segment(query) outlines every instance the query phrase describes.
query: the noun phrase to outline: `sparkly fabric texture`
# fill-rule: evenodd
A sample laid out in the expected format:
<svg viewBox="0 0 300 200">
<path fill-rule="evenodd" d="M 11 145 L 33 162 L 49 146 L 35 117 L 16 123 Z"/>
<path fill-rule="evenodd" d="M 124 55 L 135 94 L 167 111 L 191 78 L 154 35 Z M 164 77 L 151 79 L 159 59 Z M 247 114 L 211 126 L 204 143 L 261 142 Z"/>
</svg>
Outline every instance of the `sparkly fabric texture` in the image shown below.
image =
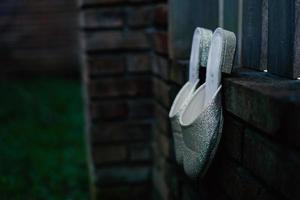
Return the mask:
<svg viewBox="0 0 300 200">
<path fill-rule="evenodd" d="M 178 118 L 179 113 L 177 113 L 174 117 L 169 120 L 171 120 L 171 124 L 173 136 L 174 145 L 175 153 L 175 157 L 178 164 L 182 165 L 183 163 L 183 154 L 182 156 L 183 149 L 183 145 L 182 132 L 181 128 L 179 124 L 179 116 Z"/>
<path fill-rule="evenodd" d="M 209 50 L 211 43 L 212 36 L 212 32 L 209 30 L 204 30 L 202 31 L 201 40 L 202 40 L 200 49 L 201 51 L 200 50 L 201 58 L 200 65 L 203 66 L 207 66 L 207 62 L 208 58 Z"/>
<path fill-rule="evenodd" d="M 182 126 L 183 133 L 184 147 L 184 169 L 187 175 L 192 178 L 196 178 L 199 174 L 202 175 L 205 171 L 214 154 L 216 148 L 220 137 L 221 137 L 223 117 L 222 115 L 221 98 L 221 85 L 216 94 L 209 105 L 203 110 L 194 122 L 190 125 L 186 126 Z"/>
<path fill-rule="evenodd" d="M 223 57 L 222 62 L 222 69 L 221 69 L 223 73 L 231 74 L 232 70 L 233 59 L 234 57 L 236 46 L 236 37 L 234 33 L 229 31 L 226 31 L 220 28 L 219 28 L 215 31 L 219 31 L 223 34 L 224 44 L 225 42 L 223 49 L 224 50 L 222 56 Z"/>
<path fill-rule="evenodd" d="M 184 155 L 183 153 L 184 161 L 184 169 L 187 175 L 192 178 L 201 177 L 204 175 L 212 160 L 216 151 L 221 136 L 223 125 L 222 105 L 221 100 L 221 86 L 219 86 L 218 90 L 208 105 L 198 115 L 194 122 L 188 125 L 182 125 L 183 138 L 184 144 Z M 221 61 L 221 68 L 222 72 L 231 74 L 232 68 L 232 64 L 236 46 L 236 38 L 234 33 L 218 28 L 215 32 L 222 35 L 223 41 L 223 49 Z"/>
<path fill-rule="evenodd" d="M 199 75 L 199 70 L 200 66 L 204 66 L 203 67 L 207 66 L 207 64 L 208 56 L 212 38 L 212 31 L 207 29 L 202 28 L 198 28 L 195 30 L 195 34 L 198 33 L 200 38 L 199 50 L 199 54 L 198 56 L 199 58 L 198 63 L 194 66 L 188 66 L 190 67 L 189 76 L 189 81 L 192 81 L 198 79 Z M 192 54 L 193 52 L 191 52 L 191 56 L 192 58 Z M 193 47 L 192 50 L 193 51 Z"/>
<path fill-rule="evenodd" d="M 195 87 L 194 86 L 190 93 L 185 99 L 185 100 L 181 106 L 181 107 L 174 117 L 172 117 L 170 118 L 172 131 L 174 144 L 175 153 L 175 157 L 178 164 L 182 165 L 183 163 L 183 151 L 184 145 L 182 135 L 182 130 L 180 124 L 179 119 L 183 111 L 187 105 L 191 97 L 191 93 L 194 91 Z"/>
</svg>

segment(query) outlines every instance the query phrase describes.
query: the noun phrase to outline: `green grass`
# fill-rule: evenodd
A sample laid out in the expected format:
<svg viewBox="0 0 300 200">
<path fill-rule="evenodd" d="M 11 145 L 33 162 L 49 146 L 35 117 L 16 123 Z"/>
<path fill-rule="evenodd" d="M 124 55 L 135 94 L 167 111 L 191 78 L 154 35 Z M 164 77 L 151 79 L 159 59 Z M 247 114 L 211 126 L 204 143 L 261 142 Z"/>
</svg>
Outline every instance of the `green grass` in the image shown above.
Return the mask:
<svg viewBox="0 0 300 200">
<path fill-rule="evenodd" d="M 37 79 L 39 80 L 13 81 L 0 81 L 0 194 L 0 199 L 64 199 L 88 199 L 88 177 L 85 154 L 84 139 L 83 108 L 80 82 L 78 81 L 51 79 Z"/>
</svg>

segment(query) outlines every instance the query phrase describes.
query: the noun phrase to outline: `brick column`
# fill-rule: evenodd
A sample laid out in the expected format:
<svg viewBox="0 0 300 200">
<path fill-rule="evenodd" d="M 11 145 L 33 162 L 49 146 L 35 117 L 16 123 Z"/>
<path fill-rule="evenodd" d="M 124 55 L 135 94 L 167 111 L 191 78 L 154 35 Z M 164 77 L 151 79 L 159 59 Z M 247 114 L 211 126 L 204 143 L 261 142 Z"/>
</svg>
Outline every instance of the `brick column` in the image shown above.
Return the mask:
<svg viewBox="0 0 300 200">
<path fill-rule="evenodd" d="M 155 31 L 154 24 L 163 23 L 159 12 L 162 3 L 156 1 L 148 0 L 83 0 L 81 4 L 81 15 L 80 19 L 84 58 L 83 64 L 85 87 L 87 92 L 88 124 L 88 142 L 91 152 L 90 162 L 91 166 L 92 185 L 96 190 L 96 198 L 105 199 L 146 199 L 151 197 L 151 185 L 152 153 L 151 148 L 153 120 L 153 106 L 154 102 L 152 89 L 153 81 L 152 69 L 153 63 L 156 58 L 152 47 L 155 42 L 152 36 Z"/>
</svg>

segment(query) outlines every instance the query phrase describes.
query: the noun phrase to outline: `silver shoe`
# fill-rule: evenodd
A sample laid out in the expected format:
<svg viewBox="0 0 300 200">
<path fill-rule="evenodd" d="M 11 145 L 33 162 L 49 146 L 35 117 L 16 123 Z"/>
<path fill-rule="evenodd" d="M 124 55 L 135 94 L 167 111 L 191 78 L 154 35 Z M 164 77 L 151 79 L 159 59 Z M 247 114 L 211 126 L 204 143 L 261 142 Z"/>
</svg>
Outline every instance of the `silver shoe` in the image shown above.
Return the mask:
<svg viewBox="0 0 300 200">
<path fill-rule="evenodd" d="M 184 169 L 187 175 L 193 178 L 204 175 L 212 160 L 216 151 L 221 136 L 223 125 L 223 121 L 221 97 L 221 91 L 222 87 L 221 82 L 221 72 L 231 73 L 236 44 L 236 38 L 234 33 L 218 28 L 213 35 L 207 63 L 206 82 L 195 91 L 190 98 L 188 105 L 186 105 L 179 120 L 182 130 L 184 145 Z"/>
<path fill-rule="evenodd" d="M 189 80 L 181 89 L 177 95 L 171 107 L 169 114 L 169 118 L 170 118 L 173 136 L 175 151 L 175 155 L 177 163 L 181 165 L 183 164 L 183 140 L 181 127 L 179 121 L 180 116 L 182 112 L 190 98 L 192 93 L 194 92 L 199 81 L 199 69 L 200 65 L 206 66 L 207 62 L 208 53 L 211 41 L 212 35 L 212 31 L 206 29 L 200 28 L 196 28 L 194 34 L 193 38 L 191 54 L 189 68 Z"/>
</svg>

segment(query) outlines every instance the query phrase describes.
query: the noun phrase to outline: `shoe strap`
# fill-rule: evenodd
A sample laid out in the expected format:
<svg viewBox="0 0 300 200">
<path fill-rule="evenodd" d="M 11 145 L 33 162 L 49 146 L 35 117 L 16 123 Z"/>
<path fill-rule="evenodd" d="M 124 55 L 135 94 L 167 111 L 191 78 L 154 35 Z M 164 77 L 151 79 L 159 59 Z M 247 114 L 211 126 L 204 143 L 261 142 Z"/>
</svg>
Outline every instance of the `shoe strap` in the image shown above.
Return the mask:
<svg viewBox="0 0 300 200">
<path fill-rule="evenodd" d="M 208 54 L 212 36 L 212 31 L 207 29 L 197 27 L 194 32 L 192 44 L 191 54 L 190 58 L 189 67 L 189 82 L 194 83 L 196 83 L 199 79 L 199 70 L 200 66 L 206 66 L 207 62 Z"/>
</svg>

